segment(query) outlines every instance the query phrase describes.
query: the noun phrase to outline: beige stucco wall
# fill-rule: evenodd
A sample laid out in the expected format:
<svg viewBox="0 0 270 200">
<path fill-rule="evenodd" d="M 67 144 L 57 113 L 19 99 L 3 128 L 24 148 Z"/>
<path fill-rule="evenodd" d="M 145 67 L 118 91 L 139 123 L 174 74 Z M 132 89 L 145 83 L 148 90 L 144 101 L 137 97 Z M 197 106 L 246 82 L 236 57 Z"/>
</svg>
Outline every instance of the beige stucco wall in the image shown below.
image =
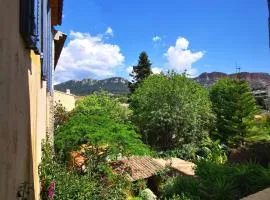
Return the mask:
<svg viewBox="0 0 270 200">
<path fill-rule="evenodd" d="M 26 49 L 19 32 L 19 0 L 1 0 L 0 3 L 0 91 L 0 148 L 1 155 L 0 160 L 0 200 L 12 200 L 16 199 L 17 192 L 21 184 L 26 182 L 34 186 L 36 199 L 38 199 L 39 190 L 38 167 L 41 155 L 41 140 L 45 137 L 46 129 L 46 83 L 41 80 L 41 73 L 40 60 L 38 56 Z M 29 199 L 34 199 L 34 194 L 32 191 Z"/>
<path fill-rule="evenodd" d="M 63 92 L 57 91 L 55 89 L 54 94 L 54 101 L 55 103 L 59 103 L 63 105 L 66 109 L 68 111 L 70 111 L 74 109 L 75 108 L 75 104 L 76 100 L 75 96 L 71 94 L 67 94 Z"/>
<path fill-rule="evenodd" d="M 39 185 L 38 166 L 41 160 L 41 148 L 42 140 L 46 138 L 46 109 L 47 109 L 46 105 L 47 101 L 46 96 L 47 95 L 46 88 L 46 82 L 41 80 L 41 69 L 40 60 L 39 56 L 36 56 L 32 51 L 31 53 L 32 66 L 36 68 L 31 71 L 28 71 L 29 79 L 30 106 L 31 133 L 33 165 L 34 182 L 35 192 L 35 199 L 38 199 L 39 193 Z"/>
</svg>

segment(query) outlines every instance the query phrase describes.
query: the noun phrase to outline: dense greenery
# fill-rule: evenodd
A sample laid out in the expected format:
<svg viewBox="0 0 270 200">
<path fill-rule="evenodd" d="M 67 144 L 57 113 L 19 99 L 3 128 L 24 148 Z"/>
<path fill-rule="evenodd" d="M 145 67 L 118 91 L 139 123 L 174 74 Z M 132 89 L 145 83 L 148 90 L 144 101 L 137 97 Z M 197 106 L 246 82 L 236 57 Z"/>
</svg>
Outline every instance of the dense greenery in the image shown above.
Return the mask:
<svg viewBox="0 0 270 200">
<path fill-rule="evenodd" d="M 257 108 L 255 103 L 255 99 L 247 82 L 241 80 L 235 79 L 224 78 L 219 80 L 211 89 L 210 93 L 210 97 L 213 104 L 213 109 L 217 117 L 216 123 L 217 131 L 215 135 L 219 139 L 228 144 L 234 144 L 239 145 L 239 143 L 243 143 L 245 137 L 247 133 L 246 120 L 252 118 L 257 111 Z"/>
<path fill-rule="evenodd" d="M 151 65 L 152 65 L 150 61 L 146 52 L 141 52 L 139 57 L 138 64 L 135 66 L 133 66 L 133 70 L 131 74 L 129 75 L 133 78 L 132 82 L 129 83 L 129 87 L 131 92 L 134 92 L 136 88 L 138 88 L 140 83 L 146 78 L 152 74 Z"/>
<path fill-rule="evenodd" d="M 260 115 L 261 119 L 257 119 L 249 120 L 247 122 L 247 136 L 246 140 L 250 142 L 266 141 L 270 141 L 270 115 L 268 114 L 262 114 L 264 115 Z"/>
<path fill-rule="evenodd" d="M 57 151 L 65 157 L 67 153 L 83 144 L 88 144 L 97 147 L 104 145 L 109 145 L 112 159 L 120 154 L 123 155 L 141 155 L 150 154 L 149 148 L 141 141 L 139 136 L 135 131 L 132 125 L 129 123 L 128 118 L 130 111 L 124 107 L 115 99 L 110 98 L 106 93 L 98 93 L 86 97 L 78 102 L 73 114 L 65 124 L 57 129 L 57 133 L 55 139 L 55 144 Z"/>
<path fill-rule="evenodd" d="M 154 147 L 165 150 L 177 147 L 181 147 L 181 145 L 194 143 L 197 144 L 203 139 L 207 137 L 208 130 L 214 118 L 211 108 L 211 104 L 209 99 L 207 90 L 183 75 L 177 75 L 172 73 L 167 76 L 161 75 L 153 75 L 149 77 L 142 82 L 140 87 L 135 91 L 131 97 L 131 106 L 134 112 L 134 122 L 138 127 L 143 136 L 144 141 Z"/>
<path fill-rule="evenodd" d="M 53 148 L 48 142 L 44 144 L 42 161 L 39 172 L 42 185 L 42 199 L 63 199 L 67 200 L 102 199 L 115 199 L 152 200 L 156 199 L 152 191 L 146 188 L 152 186 L 146 179 L 131 183 L 121 176 L 114 174 L 109 167 L 109 162 L 124 156 L 147 155 L 162 157 L 176 157 L 192 161 L 197 164 L 195 177 L 178 176 L 168 168 L 159 173 L 159 180 L 151 179 L 159 183 L 166 181 L 162 188 L 152 188 L 158 195 L 162 194 L 161 199 L 181 200 L 202 199 L 229 199 L 235 200 L 270 186 L 270 168 L 267 167 L 269 162 L 270 118 L 268 114 L 254 115 L 257 111 L 254 98 L 247 83 L 241 80 L 223 79 L 219 81 L 208 91 L 192 80 L 187 78 L 185 74 L 180 75 L 173 73 L 158 75 L 151 75 L 151 63 L 144 51 L 140 56 L 137 66 L 134 66 L 133 73 L 132 93 L 130 97 L 118 95 L 110 95 L 105 92 L 95 93 L 78 100 L 75 109 L 69 113 L 59 103 L 55 107 L 55 139 Z M 77 153 L 85 159 L 83 168 L 75 165 L 70 152 Z M 246 163 L 250 159 L 261 164 Z M 91 84 L 89 80 L 84 80 L 84 84 Z M 241 144 L 239 148 L 233 148 Z M 153 150 L 147 145 L 151 145 Z"/>
<path fill-rule="evenodd" d="M 88 199 L 95 200 L 106 199 L 125 200 L 127 197 L 127 193 L 130 189 L 130 184 L 123 177 L 114 175 L 111 171 L 107 166 L 106 161 L 106 154 L 101 155 L 97 155 L 90 153 L 88 155 L 87 169 L 86 173 L 82 174 L 76 170 L 68 170 L 66 166 L 58 161 L 58 160 L 53 154 L 53 148 L 48 141 L 43 145 L 43 152 L 41 165 L 39 167 L 39 171 L 41 183 L 41 199 L 44 200 L 54 199 L 55 200 L 84 200 Z M 99 162 L 93 162 L 97 160 Z"/>
<path fill-rule="evenodd" d="M 54 130 L 57 130 L 58 127 L 62 125 L 66 122 L 67 122 L 72 113 L 67 112 L 67 111 L 63 105 L 59 103 L 56 103 L 54 107 Z"/>
<path fill-rule="evenodd" d="M 182 177 L 180 176 L 169 179 L 164 186 L 164 197 L 171 197 L 174 195 L 182 195 L 191 199 L 202 199 L 209 200 L 207 199 L 218 200 L 237 200 L 251 194 L 270 186 L 270 168 L 264 168 L 257 164 L 248 163 L 246 164 L 228 165 L 230 164 L 221 164 L 214 162 L 210 162 L 205 160 L 201 160 L 201 161 L 197 163 L 196 174 L 199 177 Z"/>
</svg>

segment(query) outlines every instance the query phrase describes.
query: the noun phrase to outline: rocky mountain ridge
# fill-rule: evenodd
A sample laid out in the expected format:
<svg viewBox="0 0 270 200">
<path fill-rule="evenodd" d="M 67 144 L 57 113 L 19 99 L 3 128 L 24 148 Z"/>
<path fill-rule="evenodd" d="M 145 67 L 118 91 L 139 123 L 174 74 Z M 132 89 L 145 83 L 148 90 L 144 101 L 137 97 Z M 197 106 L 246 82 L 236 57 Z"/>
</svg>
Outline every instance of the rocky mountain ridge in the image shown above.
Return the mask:
<svg viewBox="0 0 270 200">
<path fill-rule="evenodd" d="M 82 96 L 90 94 L 96 91 L 104 90 L 110 93 L 118 95 L 128 94 L 129 92 L 128 84 L 129 80 L 119 77 L 114 77 L 102 80 L 88 79 L 84 79 L 80 81 L 72 80 L 56 85 L 54 89 L 64 92 L 68 89 L 70 89 L 72 94 L 79 95 L 77 96 Z M 270 85 L 270 75 L 267 73 L 256 73 L 242 72 L 238 74 L 228 74 L 220 72 L 214 72 L 208 73 L 206 72 L 193 79 L 203 86 L 208 87 L 215 83 L 215 82 L 221 78 L 227 77 L 234 78 L 238 77 L 245 80 L 249 82 L 253 90 L 264 89 L 268 85 Z"/>
<path fill-rule="evenodd" d="M 80 96 L 82 96 L 90 94 L 96 91 L 104 90 L 109 92 L 109 93 L 122 95 L 120 94 L 128 94 L 129 92 L 128 84 L 128 80 L 125 79 L 120 77 L 114 77 L 102 80 L 88 79 L 84 79 L 80 81 L 75 80 L 71 80 L 54 86 L 55 90 L 58 90 L 64 92 L 67 90 L 65 89 L 70 89 L 71 93 Z"/>
<path fill-rule="evenodd" d="M 246 80 L 250 85 L 253 90 L 262 89 L 263 89 L 268 85 L 270 84 L 270 74 L 266 73 L 255 73 L 245 72 L 229 74 L 224 73 L 220 72 L 214 72 L 208 73 L 206 72 L 193 79 L 202 85 L 206 87 L 208 87 L 215 83 L 215 82 L 221 78 L 227 77 L 232 78 L 238 78 Z"/>
</svg>

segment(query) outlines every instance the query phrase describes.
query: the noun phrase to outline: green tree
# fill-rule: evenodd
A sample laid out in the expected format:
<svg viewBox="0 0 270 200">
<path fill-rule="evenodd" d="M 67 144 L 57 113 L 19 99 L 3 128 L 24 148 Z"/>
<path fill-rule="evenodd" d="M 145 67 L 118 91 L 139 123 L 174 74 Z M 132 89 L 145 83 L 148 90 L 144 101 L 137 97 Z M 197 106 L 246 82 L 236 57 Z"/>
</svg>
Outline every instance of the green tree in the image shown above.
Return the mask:
<svg viewBox="0 0 270 200">
<path fill-rule="evenodd" d="M 216 136 L 224 142 L 229 143 L 237 144 L 242 143 L 246 135 L 247 130 L 246 125 L 246 120 L 253 117 L 257 110 L 255 99 L 247 82 L 242 80 L 225 78 L 220 80 L 210 89 L 210 97 L 213 105 L 213 109 L 217 117 L 216 125 L 217 129 L 217 134 L 212 136 Z"/>
<path fill-rule="evenodd" d="M 55 130 L 60 126 L 64 124 L 68 119 L 71 114 L 72 113 L 69 113 L 63 105 L 59 103 L 56 103 L 55 107 L 54 105 L 54 128 Z"/>
<path fill-rule="evenodd" d="M 55 143 L 57 151 L 61 153 L 65 157 L 67 153 L 83 144 L 88 144 L 98 148 L 100 146 L 105 145 L 109 145 L 110 153 L 111 158 L 115 158 L 120 153 L 125 156 L 132 155 L 141 155 L 150 154 L 149 148 L 140 140 L 140 136 L 136 133 L 133 127 L 128 120 L 129 110 L 123 106 L 115 99 L 110 98 L 105 92 L 100 94 L 96 94 L 90 95 L 79 101 L 75 109 L 73 114 L 66 123 L 57 129 L 57 134 L 55 138 Z"/>
<path fill-rule="evenodd" d="M 143 51 L 144 52 L 141 52 L 139 57 L 138 64 L 135 66 L 133 66 L 133 70 L 131 74 L 129 75 L 133 78 L 132 82 L 129 83 L 129 87 L 131 92 L 134 92 L 135 90 L 139 85 L 141 83 L 143 79 L 147 78 L 151 73 L 152 75 L 151 65 L 152 65 L 150 60 L 149 59 L 147 53 Z"/>
<path fill-rule="evenodd" d="M 161 75 L 153 75 L 144 80 L 141 85 L 131 96 L 131 106 L 134 112 L 134 123 L 139 127 L 139 131 L 143 134 L 144 141 L 152 146 L 160 149 L 169 150 L 187 144 L 198 143 L 208 135 L 208 130 L 214 117 L 211 108 L 211 103 L 209 99 L 207 90 L 184 75 L 177 75 L 173 73 L 167 76 Z"/>
<path fill-rule="evenodd" d="M 90 199 L 88 200 L 110 199 L 125 200 L 130 189 L 130 183 L 122 176 L 114 174 L 108 166 L 107 158 L 105 153 L 101 155 L 94 154 L 90 151 L 85 153 L 88 159 L 86 165 L 87 170 L 82 173 L 81 171 L 74 169 L 68 169 L 66 165 L 60 162 L 58 158 L 54 153 L 53 147 L 47 140 L 42 147 L 42 159 L 39 168 L 39 174 L 41 185 L 41 200 L 81 200 Z M 51 185 L 53 184 L 55 187 L 52 191 Z"/>
</svg>

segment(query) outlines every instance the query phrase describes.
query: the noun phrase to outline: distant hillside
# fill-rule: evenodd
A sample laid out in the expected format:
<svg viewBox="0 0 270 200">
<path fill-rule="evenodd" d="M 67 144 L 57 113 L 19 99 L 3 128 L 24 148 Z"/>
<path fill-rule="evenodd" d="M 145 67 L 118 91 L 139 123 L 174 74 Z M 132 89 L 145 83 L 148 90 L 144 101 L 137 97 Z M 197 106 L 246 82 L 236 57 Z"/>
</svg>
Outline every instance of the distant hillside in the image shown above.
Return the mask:
<svg viewBox="0 0 270 200">
<path fill-rule="evenodd" d="M 265 87 L 270 84 L 270 75 L 267 73 L 256 73 L 242 72 L 238 74 L 239 78 L 246 80 L 250 85 L 253 90 L 266 88 Z M 210 86 L 215 83 L 215 82 L 221 78 L 226 77 L 235 78 L 237 75 L 237 74 L 228 74 L 220 72 L 216 72 L 206 73 L 207 72 L 203 73 L 199 76 L 193 79 L 195 80 L 202 85 L 206 87 Z"/>
<path fill-rule="evenodd" d="M 54 86 L 55 90 L 66 92 L 66 89 L 70 89 L 72 94 L 79 95 L 77 96 L 82 96 L 90 94 L 96 91 L 104 90 L 110 92 L 108 93 L 117 94 L 128 94 L 129 92 L 128 84 L 128 80 L 125 79 L 120 77 L 115 77 L 111 78 L 105 79 L 104 80 L 84 79 L 80 81 L 71 80 Z"/>
<path fill-rule="evenodd" d="M 61 91 L 65 92 L 67 88 L 70 89 L 72 94 L 80 96 L 87 95 L 92 93 L 96 91 L 104 90 L 110 93 L 115 94 L 128 94 L 129 92 L 128 84 L 128 80 L 120 77 L 113 77 L 108 79 L 100 80 L 88 79 L 84 79 L 80 81 L 71 80 L 60 84 L 55 86 L 55 89 Z M 270 84 L 270 75 L 267 73 L 253 73 L 243 72 L 239 74 L 240 78 L 247 80 L 253 89 L 261 89 L 265 88 L 265 86 Z M 210 86 L 214 83 L 221 78 L 225 77 L 229 77 L 234 78 L 238 74 L 228 74 L 220 72 L 207 73 L 206 72 L 193 79 L 202 85 L 206 87 Z"/>
</svg>

